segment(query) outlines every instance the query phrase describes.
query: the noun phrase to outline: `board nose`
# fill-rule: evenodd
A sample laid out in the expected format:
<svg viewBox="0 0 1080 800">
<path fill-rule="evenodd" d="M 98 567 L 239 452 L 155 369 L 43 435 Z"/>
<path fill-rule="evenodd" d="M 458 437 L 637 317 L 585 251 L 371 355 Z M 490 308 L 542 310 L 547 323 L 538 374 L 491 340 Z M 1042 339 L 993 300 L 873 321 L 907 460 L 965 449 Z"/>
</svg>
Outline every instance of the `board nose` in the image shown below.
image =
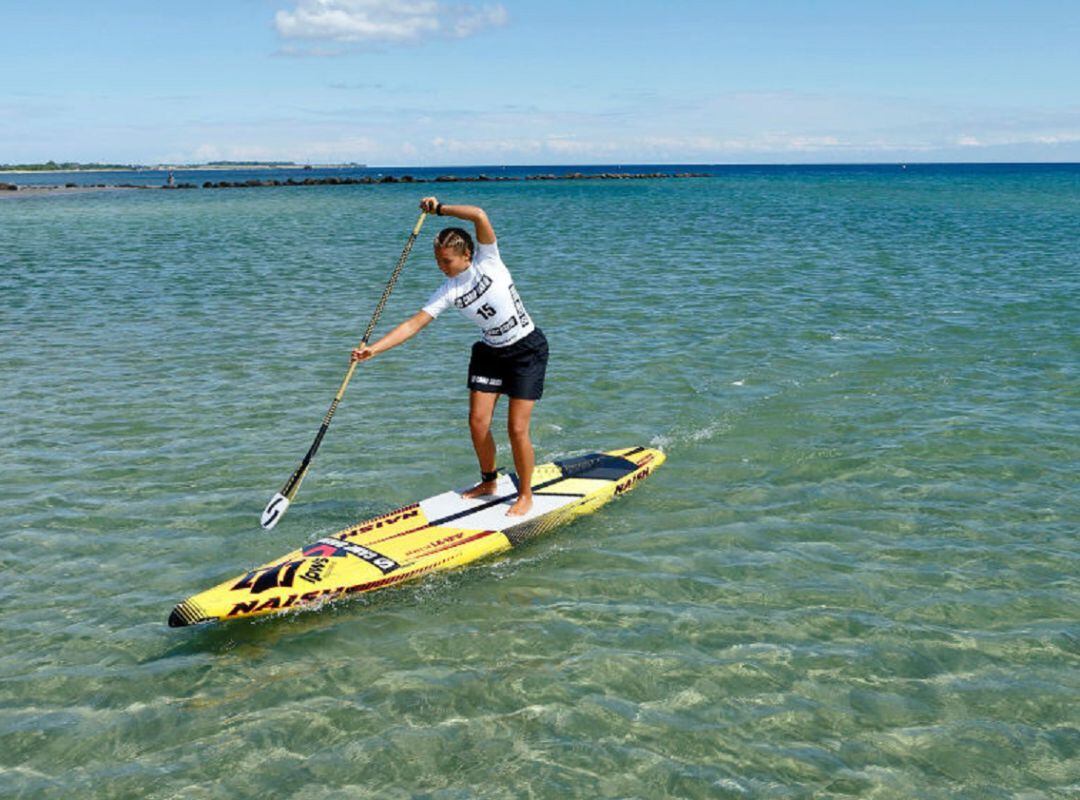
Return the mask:
<svg viewBox="0 0 1080 800">
<path fill-rule="evenodd" d="M 183 627 L 211 620 L 200 607 L 188 600 L 177 604 L 169 615 L 168 622 L 168 627 Z"/>
</svg>

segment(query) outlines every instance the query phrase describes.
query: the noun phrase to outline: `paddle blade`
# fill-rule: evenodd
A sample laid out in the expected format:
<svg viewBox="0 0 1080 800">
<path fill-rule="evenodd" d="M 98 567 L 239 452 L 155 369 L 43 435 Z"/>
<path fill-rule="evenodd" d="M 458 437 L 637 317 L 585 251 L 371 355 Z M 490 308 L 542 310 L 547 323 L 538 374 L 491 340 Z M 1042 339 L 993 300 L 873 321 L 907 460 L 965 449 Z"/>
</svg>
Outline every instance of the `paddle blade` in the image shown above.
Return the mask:
<svg viewBox="0 0 1080 800">
<path fill-rule="evenodd" d="M 261 526 L 268 531 L 274 527 L 287 510 L 290 504 L 290 500 L 279 492 L 274 495 L 262 513 L 261 520 Z"/>
</svg>

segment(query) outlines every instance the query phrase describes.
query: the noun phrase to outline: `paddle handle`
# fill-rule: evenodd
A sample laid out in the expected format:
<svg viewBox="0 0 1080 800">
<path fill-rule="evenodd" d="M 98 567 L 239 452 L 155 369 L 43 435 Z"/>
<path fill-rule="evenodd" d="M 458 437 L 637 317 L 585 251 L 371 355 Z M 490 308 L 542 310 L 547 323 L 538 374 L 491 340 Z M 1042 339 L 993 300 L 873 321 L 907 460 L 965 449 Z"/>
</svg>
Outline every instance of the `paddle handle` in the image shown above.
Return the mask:
<svg viewBox="0 0 1080 800">
<path fill-rule="evenodd" d="M 363 347 L 367 345 L 378 321 L 414 244 L 427 215 L 427 212 L 421 212 L 390 278 L 377 305 L 359 346 Z M 342 394 L 353 370 L 351 368 L 343 383 Z"/>
</svg>

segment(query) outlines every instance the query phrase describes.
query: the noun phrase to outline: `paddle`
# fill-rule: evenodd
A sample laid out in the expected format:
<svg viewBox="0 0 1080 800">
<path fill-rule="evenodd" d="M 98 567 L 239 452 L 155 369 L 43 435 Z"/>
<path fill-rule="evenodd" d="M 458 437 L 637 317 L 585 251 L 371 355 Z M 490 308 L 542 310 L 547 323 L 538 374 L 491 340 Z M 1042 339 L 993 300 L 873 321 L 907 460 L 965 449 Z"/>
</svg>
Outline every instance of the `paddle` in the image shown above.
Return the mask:
<svg viewBox="0 0 1080 800">
<path fill-rule="evenodd" d="M 279 492 L 274 495 L 262 513 L 261 520 L 262 527 L 268 530 L 274 527 L 285 513 L 299 489 L 301 482 L 305 476 L 327 430 L 338 405 L 359 362 L 353 360 L 327 412 L 312 444 L 300 464 Z M 405 246 L 376 307 L 359 347 L 366 347 L 374 329 L 419 233 L 427 214 L 422 212 Z"/>
</svg>

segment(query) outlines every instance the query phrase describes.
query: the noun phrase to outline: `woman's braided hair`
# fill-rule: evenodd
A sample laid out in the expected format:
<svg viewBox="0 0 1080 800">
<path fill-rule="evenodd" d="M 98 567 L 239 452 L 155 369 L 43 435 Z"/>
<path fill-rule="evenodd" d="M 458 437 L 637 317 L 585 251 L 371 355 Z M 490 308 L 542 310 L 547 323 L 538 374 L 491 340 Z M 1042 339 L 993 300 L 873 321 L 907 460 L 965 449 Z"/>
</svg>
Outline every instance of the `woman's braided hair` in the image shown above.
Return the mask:
<svg viewBox="0 0 1080 800">
<path fill-rule="evenodd" d="M 436 235 L 434 243 L 435 248 L 453 248 L 457 254 L 463 256 L 467 255 L 471 256 L 475 252 L 473 240 L 469 233 L 465 229 L 457 227 L 452 227 L 444 229 Z"/>
</svg>

